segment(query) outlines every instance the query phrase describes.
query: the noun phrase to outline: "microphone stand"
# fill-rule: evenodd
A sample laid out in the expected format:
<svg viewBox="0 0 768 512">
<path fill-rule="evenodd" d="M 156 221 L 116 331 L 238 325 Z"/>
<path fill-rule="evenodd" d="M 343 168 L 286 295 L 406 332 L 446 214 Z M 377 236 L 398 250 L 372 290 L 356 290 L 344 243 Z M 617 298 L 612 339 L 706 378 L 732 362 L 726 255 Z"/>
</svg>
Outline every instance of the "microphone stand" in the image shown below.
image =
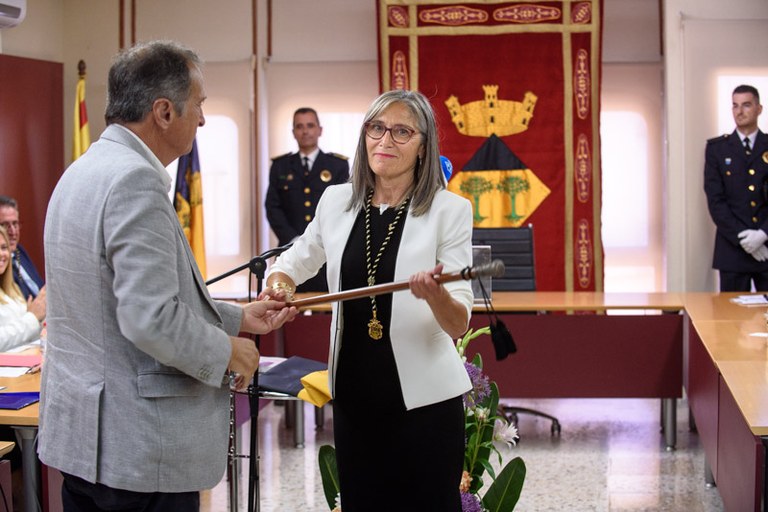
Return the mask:
<svg viewBox="0 0 768 512">
<path fill-rule="evenodd" d="M 250 433 L 249 479 L 248 500 L 248 511 L 259 511 L 259 488 L 260 480 L 258 464 L 259 460 L 258 447 L 258 424 L 259 404 L 258 381 L 258 368 L 247 390 L 249 402 L 251 426 Z M 205 282 L 207 286 L 248 268 L 250 272 L 248 282 L 248 301 L 251 301 L 251 275 L 256 275 L 256 295 L 261 294 L 268 259 L 277 256 L 291 247 L 292 243 L 271 249 L 253 258 L 249 262 Z M 230 482 L 230 508 L 232 512 L 237 512 L 237 482 Z M 237 474 L 235 470 L 237 453 L 232 457 L 230 478 L 236 480 Z M 260 348 L 260 335 L 256 333 L 253 337 L 257 350 Z"/>
</svg>

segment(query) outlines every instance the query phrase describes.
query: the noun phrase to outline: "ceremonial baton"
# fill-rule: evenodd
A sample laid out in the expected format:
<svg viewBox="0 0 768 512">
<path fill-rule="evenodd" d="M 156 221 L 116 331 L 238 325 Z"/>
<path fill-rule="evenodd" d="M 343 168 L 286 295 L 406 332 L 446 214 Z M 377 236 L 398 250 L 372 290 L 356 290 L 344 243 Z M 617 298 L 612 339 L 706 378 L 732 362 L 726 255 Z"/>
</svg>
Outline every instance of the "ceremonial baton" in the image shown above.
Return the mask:
<svg viewBox="0 0 768 512">
<path fill-rule="evenodd" d="M 320 304 L 380 295 L 397 291 L 409 289 L 409 281 L 399 281 L 397 282 L 387 283 L 320 295 L 287 302 L 286 305 L 300 308 Z M 489 263 L 473 267 L 468 267 L 456 272 L 434 275 L 435 280 L 441 284 L 462 279 L 467 280 L 482 277 L 502 277 L 505 270 L 504 264 L 501 260 L 497 259 Z"/>
</svg>

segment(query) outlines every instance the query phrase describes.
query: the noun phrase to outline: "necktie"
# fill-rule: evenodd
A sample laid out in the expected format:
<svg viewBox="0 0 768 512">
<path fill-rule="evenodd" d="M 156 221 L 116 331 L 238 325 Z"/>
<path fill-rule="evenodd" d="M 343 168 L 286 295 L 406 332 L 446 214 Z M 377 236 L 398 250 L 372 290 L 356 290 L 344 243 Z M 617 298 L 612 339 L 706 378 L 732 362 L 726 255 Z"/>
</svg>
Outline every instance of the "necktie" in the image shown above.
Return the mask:
<svg viewBox="0 0 768 512">
<path fill-rule="evenodd" d="M 744 146 L 746 154 L 749 155 L 751 154 L 750 139 L 749 137 L 745 137 L 743 141 Z"/>
<path fill-rule="evenodd" d="M 303 159 L 303 167 L 306 175 L 307 174 L 308 174 L 310 170 L 308 157 L 304 156 Z"/>
</svg>

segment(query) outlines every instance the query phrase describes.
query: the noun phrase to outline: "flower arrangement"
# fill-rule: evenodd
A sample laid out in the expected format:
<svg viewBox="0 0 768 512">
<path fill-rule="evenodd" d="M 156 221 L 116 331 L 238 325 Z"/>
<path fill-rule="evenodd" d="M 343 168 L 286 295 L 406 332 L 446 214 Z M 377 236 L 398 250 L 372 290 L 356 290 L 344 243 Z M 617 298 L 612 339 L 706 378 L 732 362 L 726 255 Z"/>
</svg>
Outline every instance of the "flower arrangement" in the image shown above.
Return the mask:
<svg viewBox="0 0 768 512">
<path fill-rule="evenodd" d="M 491 333 L 488 326 L 475 331 L 471 329 L 456 344 L 457 350 L 463 361 L 472 383 L 472 389 L 463 396 L 466 437 L 463 474 L 459 485 L 463 512 L 512 512 L 519 499 L 526 472 L 525 464 L 520 457 L 516 457 L 503 466 L 498 476 L 490 461 L 492 455 L 496 455 L 499 465 L 502 466 L 502 456 L 496 443 L 509 448 L 516 443 L 518 436 L 517 429 L 498 414 L 499 391 L 497 386 L 482 371 L 482 358 L 476 353 L 471 362 L 467 362 L 465 354 L 470 341 L 481 335 Z M 334 512 L 342 512 L 340 490 L 336 461 L 335 449 L 329 445 L 323 445 L 319 452 L 319 464 L 324 494 L 330 510 Z M 487 475 L 490 479 L 490 485 L 481 497 L 480 492 L 484 486 L 483 476 Z"/>
<path fill-rule="evenodd" d="M 463 512 L 511 512 L 519 499 L 525 477 L 526 467 L 521 457 L 516 457 L 507 463 L 497 475 L 490 461 L 492 454 L 496 455 L 499 465 L 502 466 L 502 456 L 496 443 L 510 447 L 515 444 L 518 437 L 517 429 L 502 416 L 498 415 L 499 392 L 497 385 L 482 372 L 482 360 L 480 354 L 475 354 L 471 362 L 466 361 L 466 350 L 470 341 L 481 335 L 490 333 L 490 327 L 485 327 L 473 332 L 471 328 L 457 344 L 457 349 L 463 360 L 473 386 L 471 390 L 464 395 L 464 406 L 466 439 L 464 463 L 464 470 L 460 486 Z M 479 492 L 485 487 L 483 478 L 486 473 L 492 482 L 481 498 Z"/>
</svg>

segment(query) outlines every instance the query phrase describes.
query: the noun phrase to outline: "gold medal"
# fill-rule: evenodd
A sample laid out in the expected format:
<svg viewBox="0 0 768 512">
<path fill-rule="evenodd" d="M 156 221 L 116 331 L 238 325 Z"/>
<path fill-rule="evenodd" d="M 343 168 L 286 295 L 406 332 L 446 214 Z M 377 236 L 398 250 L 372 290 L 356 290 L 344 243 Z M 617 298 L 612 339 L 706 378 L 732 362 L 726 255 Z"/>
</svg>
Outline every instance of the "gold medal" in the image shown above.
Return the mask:
<svg viewBox="0 0 768 512">
<path fill-rule="evenodd" d="M 766 163 L 768 163 L 768 151 L 767 151 L 762 154 L 762 160 Z"/>
<path fill-rule="evenodd" d="M 372 261 L 371 248 L 371 240 L 370 211 L 372 207 L 372 202 L 373 190 L 368 193 L 368 200 L 365 209 L 365 239 L 367 282 L 369 286 L 374 286 L 376 273 L 378 265 L 385 248 L 386 248 L 394 230 L 407 208 L 408 197 L 398 209 L 393 222 L 389 224 L 386 236 L 378 250 L 375 260 Z M 372 317 L 368 324 L 368 329 L 369 337 L 374 340 L 380 340 L 383 336 L 383 327 L 381 323 L 377 318 L 377 306 L 375 296 L 370 296 L 371 301 Z"/>
<path fill-rule="evenodd" d="M 328 182 L 332 179 L 332 175 L 330 171 L 326 169 L 327 170 L 322 170 L 320 174 L 320 179 L 324 182 Z"/>
<path fill-rule="evenodd" d="M 381 324 L 376 317 L 376 312 L 374 309 L 372 318 L 368 324 L 368 330 L 370 338 L 374 340 L 378 340 L 382 338 L 383 334 L 383 328 Z"/>
</svg>

